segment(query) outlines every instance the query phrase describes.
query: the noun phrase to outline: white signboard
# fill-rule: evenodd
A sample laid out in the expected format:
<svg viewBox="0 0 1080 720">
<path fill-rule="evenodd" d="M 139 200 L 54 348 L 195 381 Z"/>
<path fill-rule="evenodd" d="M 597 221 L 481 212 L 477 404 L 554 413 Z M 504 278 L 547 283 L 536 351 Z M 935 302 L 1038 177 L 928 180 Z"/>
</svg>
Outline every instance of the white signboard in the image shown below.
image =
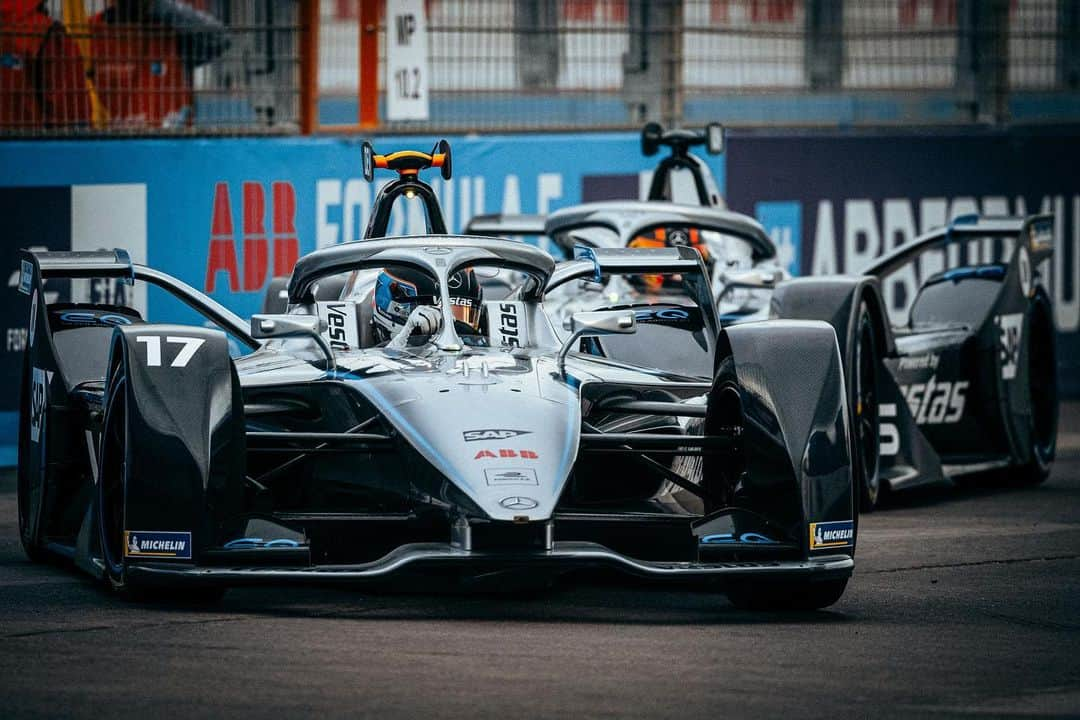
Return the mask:
<svg viewBox="0 0 1080 720">
<path fill-rule="evenodd" d="M 385 87 L 386 93 L 386 119 L 391 121 L 400 120 L 426 120 L 429 116 L 428 87 L 428 52 L 425 7 L 423 0 L 388 0 L 387 6 L 386 41 L 387 54 Z"/>
</svg>

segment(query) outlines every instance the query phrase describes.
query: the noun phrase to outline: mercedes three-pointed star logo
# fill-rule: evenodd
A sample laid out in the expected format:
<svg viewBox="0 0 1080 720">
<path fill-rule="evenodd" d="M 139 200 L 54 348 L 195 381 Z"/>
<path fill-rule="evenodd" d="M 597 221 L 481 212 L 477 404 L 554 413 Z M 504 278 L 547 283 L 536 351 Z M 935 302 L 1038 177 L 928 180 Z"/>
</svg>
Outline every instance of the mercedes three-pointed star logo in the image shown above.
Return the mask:
<svg viewBox="0 0 1080 720">
<path fill-rule="evenodd" d="M 530 498 L 521 496 L 511 496 L 501 500 L 500 505 L 506 509 L 518 511 L 534 509 L 538 506 L 538 502 Z"/>
</svg>

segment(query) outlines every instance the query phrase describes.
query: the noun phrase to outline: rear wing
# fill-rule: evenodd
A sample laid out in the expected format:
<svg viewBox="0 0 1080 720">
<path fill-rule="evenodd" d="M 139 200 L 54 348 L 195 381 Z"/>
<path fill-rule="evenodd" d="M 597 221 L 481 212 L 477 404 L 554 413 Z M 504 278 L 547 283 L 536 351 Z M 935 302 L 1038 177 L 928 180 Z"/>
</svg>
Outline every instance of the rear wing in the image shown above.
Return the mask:
<svg viewBox="0 0 1080 720">
<path fill-rule="evenodd" d="M 35 293 L 44 300 L 44 281 L 48 279 L 116 278 L 133 285 L 137 279 L 159 287 L 235 337 L 252 349 L 260 347 L 260 343 L 251 336 L 248 324 L 225 307 L 189 285 L 169 275 L 145 266 L 133 263 L 127 251 L 122 249 L 89 251 L 39 251 L 23 250 L 20 264 L 19 291 L 30 296 Z"/>
<path fill-rule="evenodd" d="M 707 278 L 707 273 L 702 263 L 700 254 L 693 248 L 684 246 L 657 248 L 596 248 L 579 246 L 576 250 L 576 259 L 557 264 L 546 287 L 547 292 L 573 279 L 591 277 L 598 282 L 603 275 L 616 274 L 641 274 L 698 273 Z"/>
<path fill-rule="evenodd" d="M 1014 248 L 1025 248 L 1033 268 L 1053 254 L 1054 215 L 1044 214 L 1024 217 L 981 217 L 977 215 L 969 215 L 958 217 L 947 226 L 935 229 L 884 255 L 865 270 L 864 274 L 881 277 L 893 274 L 924 253 L 945 248 L 955 243 L 972 241 L 981 238 L 999 239 L 1003 243 L 1014 242 Z M 1010 264 L 1023 253 L 1013 252 L 1010 257 L 1003 257 L 1003 262 Z"/>
<path fill-rule="evenodd" d="M 510 235 L 534 235 L 541 236 L 545 234 L 546 215 L 533 214 L 480 214 L 470 219 L 463 231 L 466 235 L 502 237 Z"/>
<path fill-rule="evenodd" d="M 19 291 L 25 294 L 31 294 L 32 279 L 35 262 L 41 277 L 93 278 L 92 277 L 126 278 L 130 285 L 134 280 L 134 266 L 127 251 L 119 248 L 114 250 L 82 251 L 24 251 L 24 257 L 21 261 L 21 269 Z"/>
<path fill-rule="evenodd" d="M 603 277 L 611 275 L 676 274 L 681 275 L 689 297 L 700 307 L 704 323 L 715 334 L 720 330 L 712 297 L 708 273 L 697 250 L 687 246 L 658 248 L 602 248 L 580 247 L 576 249 L 577 259 L 558 263 L 545 288 L 545 294 L 573 280 L 591 280 L 599 282 Z"/>
</svg>

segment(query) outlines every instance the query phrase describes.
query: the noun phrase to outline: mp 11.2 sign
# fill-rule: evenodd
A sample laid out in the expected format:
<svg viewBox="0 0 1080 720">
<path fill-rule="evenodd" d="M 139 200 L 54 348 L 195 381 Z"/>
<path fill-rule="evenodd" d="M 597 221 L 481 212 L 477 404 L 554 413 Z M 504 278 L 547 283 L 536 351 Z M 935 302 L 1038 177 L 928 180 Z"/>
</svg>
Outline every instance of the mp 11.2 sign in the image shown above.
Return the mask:
<svg viewBox="0 0 1080 720">
<path fill-rule="evenodd" d="M 429 116 L 428 85 L 428 52 L 425 8 L 423 0 L 396 0 L 388 4 L 387 32 L 386 45 L 387 50 L 386 73 L 386 119 L 391 121 L 398 120 L 426 120 Z"/>
</svg>

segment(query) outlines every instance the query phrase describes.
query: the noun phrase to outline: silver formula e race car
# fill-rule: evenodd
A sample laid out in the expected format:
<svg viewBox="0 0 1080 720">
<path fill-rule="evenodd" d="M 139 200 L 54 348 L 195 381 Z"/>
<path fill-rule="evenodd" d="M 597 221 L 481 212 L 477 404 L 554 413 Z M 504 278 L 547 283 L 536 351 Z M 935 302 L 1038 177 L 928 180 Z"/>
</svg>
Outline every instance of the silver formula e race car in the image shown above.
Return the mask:
<svg viewBox="0 0 1080 720">
<path fill-rule="evenodd" d="M 278 582 L 363 583 L 402 577 L 433 584 L 476 578 L 543 584 L 572 571 L 608 568 L 649 579 L 718 582 L 740 607 L 818 609 L 839 599 L 853 570 L 857 533 L 847 397 L 841 356 L 833 326 L 822 321 L 774 320 L 721 328 L 700 254 L 691 248 L 596 249 L 589 257 L 561 263 L 525 242 L 433 234 L 421 237 L 372 239 L 319 250 L 299 260 L 287 287 L 288 312 L 242 321 L 212 300 L 163 273 L 130 262 L 122 251 L 75 253 L 25 252 L 20 287 L 30 298 L 30 329 L 23 376 L 18 484 L 19 534 L 29 557 L 63 556 L 126 595 L 209 600 L 229 585 Z M 85 278 L 111 278 L 161 287 L 220 328 L 149 323 L 130 307 L 46 301 L 45 284 Z M 633 304 L 572 315 L 563 339 L 545 312 L 545 297 L 567 283 L 618 276 L 657 275 L 681 288 L 678 302 Z M 379 166 L 401 173 L 377 198 L 375 218 L 402 196 L 434 199 L 417 173 L 434 165 L 449 174 L 449 151 L 365 156 L 366 176 Z M 343 276 L 338 299 L 319 299 L 321 285 Z M 474 278 L 491 290 L 484 296 L 463 294 Z M 250 351 L 232 358 L 228 335 Z"/>
<path fill-rule="evenodd" d="M 1050 297 L 1040 272 L 1053 250 L 1053 217 L 1045 215 L 1015 218 L 959 217 L 879 259 L 860 275 L 791 278 L 783 268 L 776 245 L 755 219 L 724 209 L 708 167 L 688 150 L 698 144 L 720 149 L 710 138 L 722 134 L 714 125 L 703 134 L 679 129 L 666 132 L 651 124 L 643 130 L 642 148 L 650 156 L 663 145 L 672 149 L 654 171 L 648 199 L 595 202 L 561 209 L 547 216 L 482 215 L 471 219 L 466 231 L 478 234 L 517 234 L 543 237 L 561 255 L 587 257 L 597 249 L 683 247 L 700 252 L 721 328 L 767 319 L 790 318 L 822 320 L 835 327 L 847 382 L 855 470 L 863 511 L 876 508 L 887 491 L 948 482 L 959 476 L 994 470 L 1013 483 L 1038 482 L 1047 477 L 1055 452 L 1058 407 L 1054 327 Z M 635 276 L 606 275 L 563 286 L 545 299 L 548 312 L 557 319 L 581 311 L 628 304 L 678 303 L 682 291 L 672 277 L 644 274 Z M 896 297 L 907 299 L 898 311 Z"/>
</svg>

